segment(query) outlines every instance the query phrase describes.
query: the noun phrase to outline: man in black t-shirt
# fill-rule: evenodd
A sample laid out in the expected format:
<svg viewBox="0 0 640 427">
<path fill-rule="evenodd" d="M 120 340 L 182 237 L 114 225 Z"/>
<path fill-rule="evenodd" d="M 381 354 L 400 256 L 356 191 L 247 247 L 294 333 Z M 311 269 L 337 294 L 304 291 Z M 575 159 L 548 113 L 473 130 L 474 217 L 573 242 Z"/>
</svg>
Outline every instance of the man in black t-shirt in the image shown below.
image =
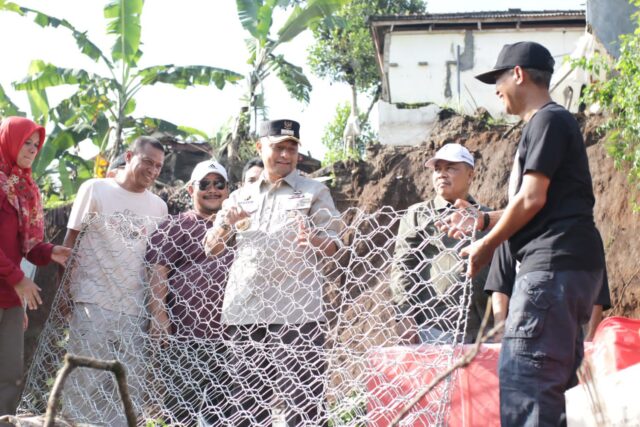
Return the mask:
<svg viewBox="0 0 640 427">
<path fill-rule="evenodd" d="M 578 124 L 572 114 L 553 102 L 549 94 L 549 84 L 555 63 L 547 48 L 532 42 L 521 42 L 504 46 L 492 71 L 476 76 L 481 82 L 496 85 L 496 93 L 504 103 L 507 113 L 516 115 L 526 122 L 514 163 L 514 192 L 505 211 L 490 212 L 490 233 L 460 251 L 469 258 L 469 274 L 473 276 L 490 261 L 494 250 L 508 238 L 512 254 L 520 263 L 509 304 L 499 364 L 501 424 L 505 426 L 566 425 L 564 391 L 577 383 L 576 371 L 583 356 L 582 325 L 589 321 L 592 308 L 603 283 L 605 268 L 603 246 L 593 219 L 594 198 L 586 150 Z M 461 231 L 450 228 L 449 235 L 455 235 Z"/>
</svg>

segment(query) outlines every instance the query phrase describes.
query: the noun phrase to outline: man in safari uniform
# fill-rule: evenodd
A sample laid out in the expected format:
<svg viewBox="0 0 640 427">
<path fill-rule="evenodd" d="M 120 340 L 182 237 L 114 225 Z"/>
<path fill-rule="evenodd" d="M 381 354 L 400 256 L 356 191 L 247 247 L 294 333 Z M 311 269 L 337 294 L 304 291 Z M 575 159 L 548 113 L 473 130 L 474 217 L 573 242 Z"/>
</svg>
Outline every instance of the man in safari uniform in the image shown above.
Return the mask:
<svg viewBox="0 0 640 427">
<path fill-rule="evenodd" d="M 288 426 L 315 426 L 324 424 L 324 359 L 322 355 L 324 341 L 323 326 L 325 319 L 322 307 L 323 281 L 323 259 L 334 255 L 338 248 L 338 214 L 327 187 L 301 175 L 296 168 L 300 143 L 299 124 L 291 119 L 262 122 L 256 147 L 264 163 L 264 170 L 256 182 L 244 186 L 230 195 L 216 219 L 214 227 L 208 232 L 205 243 L 208 252 L 217 257 L 225 247 L 235 250 L 235 261 L 231 267 L 222 310 L 222 320 L 229 338 L 233 343 L 231 350 L 231 367 L 239 377 L 231 394 L 231 406 L 235 407 L 227 420 L 235 425 L 262 425 L 270 422 L 274 405 L 281 409 Z"/>
<path fill-rule="evenodd" d="M 412 342 L 433 343 L 474 342 L 479 331 L 484 316 L 487 298 L 483 291 L 488 271 L 487 267 L 473 279 L 469 290 L 462 286 L 465 282 L 463 264 L 457 252 L 461 244 L 459 240 L 442 234 L 435 226 L 442 215 L 451 210 L 456 200 L 462 199 L 481 209 L 477 220 L 479 227 L 476 237 L 481 238 L 488 223 L 487 208 L 478 205 L 470 194 L 470 188 L 473 181 L 475 163 L 473 155 L 461 144 L 450 143 L 441 147 L 424 165 L 432 169 L 432 178 L 435 194 L 433 198 L 410 206 L 400 222 L 394 253 L 394 261 L 392 267 L 392 290 L 397 309 L 397 318 L 402 336 Z M 469 305 L 466 322 L 462 322 L 464 316 L 454 308 Z"/>
</svg>

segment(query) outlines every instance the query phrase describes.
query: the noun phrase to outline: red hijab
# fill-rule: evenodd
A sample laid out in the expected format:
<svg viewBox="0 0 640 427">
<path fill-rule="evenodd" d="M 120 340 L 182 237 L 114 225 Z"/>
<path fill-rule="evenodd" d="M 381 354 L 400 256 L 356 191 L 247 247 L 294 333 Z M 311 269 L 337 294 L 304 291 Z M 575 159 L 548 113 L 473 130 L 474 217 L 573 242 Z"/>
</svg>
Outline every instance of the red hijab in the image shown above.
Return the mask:
<svg viewBox="0 0 640 427">
<path fill-rule="evenodd" d="M 20 117 L 8 117 L 0 122 L 0 191 L 4 192 L 9 202 L 16 210 L 18 214 L 18 233 L 23 255 L 27 254 L 34 246 L 43 241 L 44 233 L 44 225 L 43 212 L 39 190 L 31 175 L 31 168 L 20 168 L 17 163 L 17 156 L 24 144 L 35 132 L 39 132 L 39 140 L 38 151 L 42 148 L 45 138 L 45 129 L 28 119 Z"/>
</svg>

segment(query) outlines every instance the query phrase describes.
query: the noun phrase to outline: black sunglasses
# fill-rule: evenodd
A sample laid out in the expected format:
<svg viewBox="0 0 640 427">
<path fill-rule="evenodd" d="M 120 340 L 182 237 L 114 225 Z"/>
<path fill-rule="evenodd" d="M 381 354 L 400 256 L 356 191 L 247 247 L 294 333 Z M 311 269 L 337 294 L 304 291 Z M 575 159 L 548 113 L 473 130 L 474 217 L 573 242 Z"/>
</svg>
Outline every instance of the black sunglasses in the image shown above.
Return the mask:
<svg viewBox="0 0 640 427">
<path fill-rule="evenodd" d="M 212 184 L 215 189 L 220 190 L 221 190 L 225 189 L 227 185 L 226 181 L 222 180 L 215 180 L 211 181 L 207 180 L 202 180 L 198 181 L 198 189 L 201 191 L 206 191 Z"/>
</svg>

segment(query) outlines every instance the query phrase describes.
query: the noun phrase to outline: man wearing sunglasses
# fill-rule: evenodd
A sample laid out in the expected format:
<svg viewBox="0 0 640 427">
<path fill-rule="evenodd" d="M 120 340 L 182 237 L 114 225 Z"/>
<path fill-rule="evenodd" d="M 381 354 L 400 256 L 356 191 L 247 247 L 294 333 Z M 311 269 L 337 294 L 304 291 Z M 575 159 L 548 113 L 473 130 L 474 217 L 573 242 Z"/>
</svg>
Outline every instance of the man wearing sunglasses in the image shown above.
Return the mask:
<svg viewBox="0 0 640 427">
<path fill-rule="evenodd" d="M 333 256 L 338 248 L 339 216 L 326 186 L 302 175 L 296 168 L 300 143 L 299 124 L 291 120 L 275 120 L 262 123 L 256 147 L 264 163 L 264 170 L 256 182 L 245 185 L 233 193 L 225 203 L 206 239 L 207 250 L 217 257 L 226 248 L 233 248 L 237 256 L 231 267 L 223 305 L 222 318 L 226 333 L 233 344 L 230 365 L 235 375 L 229 401 L 234 407 L 228 416 L 235 426 L 262 425 L 279 417 L 286 419 L 286 425 L 321 425 L 325 424 L 324 405 L 325 364 L 322 354 L 324 342 L 325 317 L 322 308 L 324 278 L 322 272 L 326 259 Z"/>
<path fill-rule="evenodd" d="M 218 417 L 224 396 L 223 384 L 227 383 L 221 373 L 223 348 L 220 317 L 225 285 L 232 254 L 228 252 L 218 257 L 206 257 L 203 245 L 204 236 L 212 224 L 223 203 L 229 197 L 228 178 L 225 168 L 214 159 L 200 162 L 193 170 L 187 189 L 191 197 L 193 208 L 166 221 L 151 238 L 146 257 L 150 270 L 151 297 L 149 307 L 152 317 L 150 332 L 152 339 L 158 339 L 164 349 L 162 353 L 164 363 L 154 364 L 154 378 L 164 378 L 166 416 L 172 424 L 196 425 L 199 419 L 203 419 L 211 425 L 219 425 L 222 421 Z"/>
</svg>

